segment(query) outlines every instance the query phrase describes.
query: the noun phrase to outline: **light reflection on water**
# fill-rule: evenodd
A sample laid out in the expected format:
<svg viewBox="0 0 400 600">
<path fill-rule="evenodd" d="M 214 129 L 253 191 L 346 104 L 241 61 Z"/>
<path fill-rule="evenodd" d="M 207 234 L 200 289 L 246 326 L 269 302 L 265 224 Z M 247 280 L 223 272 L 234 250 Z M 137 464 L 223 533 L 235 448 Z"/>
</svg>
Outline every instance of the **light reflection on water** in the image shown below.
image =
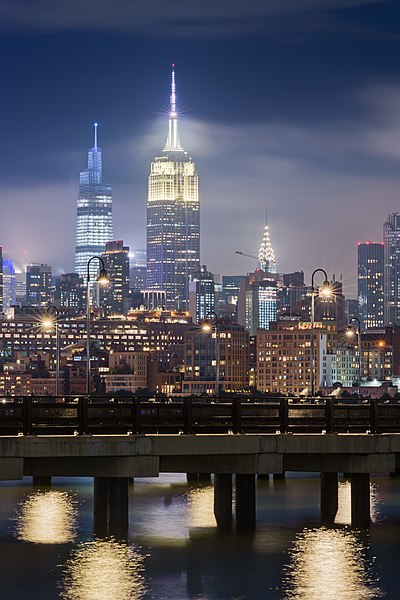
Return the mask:
<svg viewBox="0 0 400 600">
<path fill-rule="evenodd" d="M 364 552 L 364 546 L 353 532 L 341 529 L 334 529 L 321 528 L 305 531 L 297 535 L 290 553 L 291 560 L 286 569 L 285 586 L 286 592 L 283 598 L 287 600 L 365 600 L 382 597 L 384 595 L 374 582 L 369 580 L 368 573 L 370 566 L 367 561 Z"/>
<path fill-rule="evenodd" d="M 76 525 L 77 513 L 76 504 L 72 497 L 66 492 L 51 490 L 53 491 L 39 492 L 33 493 L 26 499 L 22 501 L 17 512 L 17 539 L 24 541 L 39 544 L 62 544 L 73 541 L 76 535 Z"/>
<path fill-rule="evenodd" d="M 347 525 L 351 525 L 351 485 L 350 481 L 338 482 L 338 510 L 335 519 L 335 524 Z M 379 514 L 379 498 L 378 489 L 375 484 L 371 483 L 370 488 L 370 510 L 371 520 L 373 523 L 377 521 Z"/>
<path fill-rule="evenodd" d="M 73 553 L 64 568 L 60 596 L 65 600 L 138 600 L 144 597 L 146 590 L 143 574 L 144 568 L 144 557 L 133 548 L 111 538 L 104 540 L 95 540 L 80 544 Z"/>
<path fill-rule="evenodd" d="M 216 523 L 213 511 L 214 493 L 213 487 L 212 485 L 204 487 L 191 489 L 188 497 L 187 512 L 187 524 L 189 528 L 203 528 L 216 527 Z"/>
</svg>

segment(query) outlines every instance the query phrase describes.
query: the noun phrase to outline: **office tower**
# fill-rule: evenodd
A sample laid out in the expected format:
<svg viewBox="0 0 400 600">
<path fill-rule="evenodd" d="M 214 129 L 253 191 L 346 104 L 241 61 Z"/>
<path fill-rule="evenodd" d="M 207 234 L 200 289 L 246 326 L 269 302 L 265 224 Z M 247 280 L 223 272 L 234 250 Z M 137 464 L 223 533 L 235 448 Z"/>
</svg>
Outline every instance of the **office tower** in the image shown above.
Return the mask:
<svg viewBox="0 0 400 600">
<path fill-rule="evenodd" d="M 94 126 L 94 146 L 88 151 L 88 167 L 80 173 L 79 193 L 77 204 L 75 271 L 87 281 L 87 269 L 88 261 L 94 256 L 103 253 L 106 242 L 113 240 L 112 201 L 112 195 L 111 186 L 104 184 L 102 177 L 102 152 L 97 143 L 97 122 Z M 92 261 L 90 267 L 91 280 L 97 275 L 99 268 L 99 261 Z"/>
<path fill-rule="evenodd" d="M 3 258 L 3 311 L 12 306 L 16 304 L 16 278 L 15 271 L 12 260 Z"/>
<path fill-rule="evenodd" d="M 198 323 L 201 321 L 214 318 L 215 306 L 215 294 L 214 275 L 207 271 L 206 265 L 202 265 L 200 271 L 192 273 L 189 285 L 189 312 L 194 322 Z"/>
<path fill-rule="evenodd" d="M 238 322 L 242 325 L 249 331 L 250 335 L 255 335 L 258 329 L 270 329 L 270 323 L 276 321 L 277 317 L 277 279 L 271 274 L 258 269 L 255 273 L 251 273 L 241 282 L 239 291 L 238 304 Z"/>
<path fill-rule="evenodd" d="M 188 307 L 190 274 L 198 270 L 200 265 L 200 233 L 198 179 L 194 163 L 180 143 L 178 127 L 178 114 L 176 108 L 175 81 L 175 71 L 173 65 L 172 74 L 168 136 L 162 155 L 156 157 L 152 163 L 148 183 L 147 222 L 147 285 L 150 290 L 165 290 L 167 308 Z"/>
<path fill-rule="evenodd" d="M 306 294 L 307 289 L 304 282 L 304 271 L 285 274 L 283 274 L 278 286 L 277 295 L 277 311 L 280 316 L 290 316 L 299 315 L 301 312 L 301 303 Z"/>
<path fill-rule="evenodd" d="M 111 241 L 106 243 L 105 250 L 101 255 L 104 261 L 110 281 L 110 282 L 102 291 L 101 298 L 101 304 L 106 315 L 120 315 L 127 314 L 129 309 L 129 247 L 124 247 L 122 239 L 117 241 Z"/>
<path fill-rule="evenodd" d="M 258 258 L 260 269 L 265 272 L 276 273 L 276 265 L 275 256 L 270 237 L 268 224 L 266 218 L 266 223 L 264 228 L 264 232 L 262 240 L 260 247 Z"/>
<path fill-rule="evenodd" d="M 359 316 L 362 332 L 371 329 L 382 328 L 384 324 L 384 243 L 377 243 L 367 242 L 358 244 L 358 292 Z"/>
<path fill-rule="evenodd" d="M 26 304 L 26 272 L 15 273 L 16 302 L 16 304 L 22 305 Z"/>
<path fill-rule="evenodd" d="M 130 252 L 129 256 L 130 260 L 130 266 L 133 267 L 147 267 L 147 253 L 145 249 L 131 249 Z"/>
<path fill-rule="evenodd" d="M 83 284 L 83 278 L 76 273 L 68 273 L 60 275 L 55 291 L 54 299 L 57 306 L 62 309 L 67 309 L 69 315 L 75 314 L 76 315 L 84 313 L 86 309 L 85 302 L 86 288 Z"/>
<path fill-rule="evenodd" d="M 400 324 L 400 213 L 393 213 L 387 216 L 387 220 L 384 224 L 383 229 L 384 253 L 384 321 L 385 325 L 396 325 Z"/>
<path fill-rule="evenodd" d="M 48 265 L 30 263 L 32 264 L 27 265 L 26 272 L 26 302 L 29 306 L 44 307 L 50 304 L 52 299 L 52 267 Z"/>
</svg>

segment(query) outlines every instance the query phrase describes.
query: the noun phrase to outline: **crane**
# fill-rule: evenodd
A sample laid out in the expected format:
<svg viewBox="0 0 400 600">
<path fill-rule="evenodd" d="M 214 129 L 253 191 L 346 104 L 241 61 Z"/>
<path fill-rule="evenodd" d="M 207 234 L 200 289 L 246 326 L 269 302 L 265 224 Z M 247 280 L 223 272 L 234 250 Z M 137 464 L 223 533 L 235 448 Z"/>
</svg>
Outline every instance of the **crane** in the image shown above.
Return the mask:
<svg viewBox="0 0 400 600">
<path fill-rule="evenodd" d="M 235 250 L 234 253 L 238 254 L 242 256 L 249 257 L 258 260 L 258 257 L 254 255 L 250 254 Z"/>
</svg>

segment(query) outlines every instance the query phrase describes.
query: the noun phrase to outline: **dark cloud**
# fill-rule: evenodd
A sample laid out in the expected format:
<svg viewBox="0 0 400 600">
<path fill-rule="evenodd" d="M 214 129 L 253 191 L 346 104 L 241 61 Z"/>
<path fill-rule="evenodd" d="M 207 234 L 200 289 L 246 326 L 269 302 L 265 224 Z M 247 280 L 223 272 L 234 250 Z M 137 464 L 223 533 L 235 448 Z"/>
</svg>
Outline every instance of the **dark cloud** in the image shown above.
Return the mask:
<svg viewBox="0 0 400 600">
<path fill-rule="evenodd" d="M 260 18 L 265 26 L 264 19 L 272 16 L 291 13 L 300 13 L 314 10 L 323 11 L 385 2 L 386 0 L 322 0 L 270 0 L 266 1 L 254 0 L 203 0 L 198 2 L 183 0 L 137 2 L 126 0 L 2 0 L 0 11 L 0 25 L 2 29 L 24 30 L 40 32 L 49 31 L 110 31 L 131 32 L 150 36 L 156 34 L 181 36 L 235 34 L 246 32 L 260 25 Z"/>
</svg>

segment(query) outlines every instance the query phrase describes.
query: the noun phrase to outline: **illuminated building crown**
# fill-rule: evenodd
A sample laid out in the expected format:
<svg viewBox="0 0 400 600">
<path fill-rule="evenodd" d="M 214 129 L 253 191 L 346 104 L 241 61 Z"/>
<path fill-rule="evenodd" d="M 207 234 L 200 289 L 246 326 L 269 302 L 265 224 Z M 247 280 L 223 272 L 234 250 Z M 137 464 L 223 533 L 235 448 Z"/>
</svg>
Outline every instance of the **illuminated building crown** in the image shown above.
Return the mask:
<svg viewBox="0 0 400 600">
<path fill-rule="evenodd" d="M 170 101 L 169 124 L 168 136 L 164 150 L 165 151 L 184 152 L 180 142 L 178 127 L 178 114 L 176 110 L 176 97 L 175 74 L 175 66 L 176 65 L 172 64 L 171 79 L 171 92 Z"/>
<path fill-rule="evenodd" d="M 275 256 L 270 237 L 268 225 L 266 221 L 263 237 L 261 244 L 258 256 L 260 267 L 263 271 L 274 273 L 276 272 L 276 267 Z"/>
</svg>

